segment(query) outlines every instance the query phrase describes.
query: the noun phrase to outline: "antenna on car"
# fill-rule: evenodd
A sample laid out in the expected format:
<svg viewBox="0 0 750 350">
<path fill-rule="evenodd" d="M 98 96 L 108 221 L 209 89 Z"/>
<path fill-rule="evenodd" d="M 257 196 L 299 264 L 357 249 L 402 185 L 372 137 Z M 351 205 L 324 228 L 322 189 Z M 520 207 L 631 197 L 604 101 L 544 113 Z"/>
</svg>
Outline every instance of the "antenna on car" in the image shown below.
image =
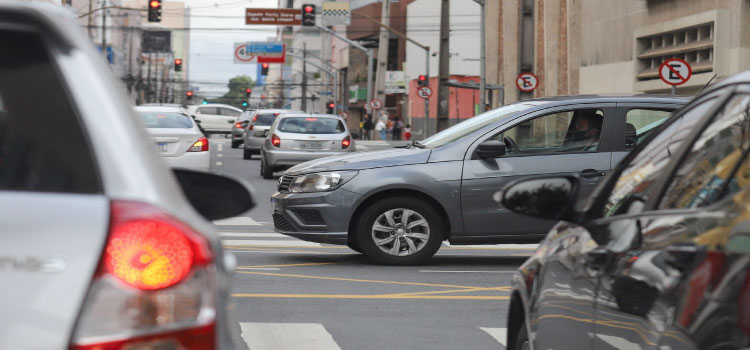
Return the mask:
<svg viewBox="0 0 750 350">
<path fill-rule="evenodd" d="M 701 89 L 697 94 L 696 92 L 696 95 L 700 94 L 712 81 L 717 75 L 718 74 L 714 74 L 714 75 Z"/>
</svg>

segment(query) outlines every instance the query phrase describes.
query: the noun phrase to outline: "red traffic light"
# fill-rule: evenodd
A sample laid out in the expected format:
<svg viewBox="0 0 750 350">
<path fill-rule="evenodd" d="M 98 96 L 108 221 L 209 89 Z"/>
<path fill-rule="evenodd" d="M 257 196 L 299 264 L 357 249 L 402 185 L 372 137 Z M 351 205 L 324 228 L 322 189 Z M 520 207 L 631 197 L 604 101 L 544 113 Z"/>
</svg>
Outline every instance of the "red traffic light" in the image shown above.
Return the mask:
<svg viewBox="0 0 750 350">
<path fill-rule="evenodd" d="M 174 62 L 176 65 L 179 65 L 183 63 L 184 62 L 180 59 L 175 59 Z"/>
<path fill-rule="evenodd" d="M 246 89 L 246 93 L 251 93 L 252 91 L 252 89 L 248 88 Z"/>
<path fill-rule="evenodd" d="M 269 68 L 269 64 L 267 63 L 263 63 L 262 65 L 262 69 L 263 67 L 264 69 Z"/>
<path fill-rule="evenodd" d="M 335 107 L 335 103 L 329 103 L 328 106 L 330 108 L 334 108 Z"/>
<path fill-rule="evenodd" d="M 426 76 L 424 75 L 419 75 L 418 78 L 419 81 L 426 81 Z"/>
<path fill-rule="evenodd" d="M 314 11 L 314 10 L 313 6 L 306 6 L 305 5 L 304 10 L 306 13 L 310 13 Z"/>
<path fill-rule="evenodd" d="M 193 96 L 193 92 L 192 91 L 188 91 L 187 90 L 186 95 L 189 97 Z"/>
<path fill-rule="evenodd" d="M 160 5 L 160 1 L 157 0 L 153 0 L 149 2 L 150 7 L 154 8 L 158 8 Z"/>
</svg>

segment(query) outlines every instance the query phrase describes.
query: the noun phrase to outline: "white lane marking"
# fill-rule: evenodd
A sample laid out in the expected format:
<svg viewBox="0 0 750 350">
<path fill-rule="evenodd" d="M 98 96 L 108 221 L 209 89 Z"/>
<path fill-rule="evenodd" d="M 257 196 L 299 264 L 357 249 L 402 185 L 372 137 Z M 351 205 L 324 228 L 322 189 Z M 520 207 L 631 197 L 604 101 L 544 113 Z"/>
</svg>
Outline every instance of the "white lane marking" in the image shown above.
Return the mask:
<svg viewBox="0 0 750 350">
<path fill-rule="evenodd" d="M 442 243 L 444 246 L 456 248 L 485 248 L 508 249 L 521 249 L 536 250 L 539 244 L 499 244 L 477 245 L 452 245 L 447 241 Z"/>
<path fill-rule="evenodd" d="M 256 233 L 238 232 L 218 232 L 219 236 L 224 237 L 242 237 L 265 238 L 291 238 L 288 236 L 277 233 L 271 232 Z"/>
<path fill-rule="evenodd" d="M 218 146 L 218 151 L 221 151 L 219 152 L 223 151 L 223 143 L 219 143 Z"/>
<path fill-rule="evenodd" d="M 635 343 L 631 342 L 624 338 L 615 336 L 597 334 L 596 336 L 601 339 L 601 340 L 618 349 L 629 350 L 642 350 L 641 346 Z"/>
<path fill-rule="evenodd" d="M 222 244 L 226 246 L 263 246 L 296 247 L 318 247 L 323 246 L 319 243 L 309 242 L 305 241 L 293 240 L 289 241 L 275 240 L 222 240 Z"/>
<path fill-rule="evenodd" d="M 314 251 L 290 250 L 283 250 L 287 248 L 276 248 L 277 250 L 225 250 L 225 252 L 229 252 L 234 254 L 243 253 L 249 253 L 276 254 L 296 254 L 307 253 L 317 255 L 351 255 L 355 253 L 352 251 L 345 253 L 328 252 Z M 295 248 L 293 247 L 289 247 L 288 249 Z M 307 248 L 305 247 L 298 247 L 301 248 Z"/>
<path fill-rule="evenodd" d="M 471 270 L 423 270 L 419 270 L 420 273 L 496 273 L 501 274 L 505 273 L 510 274 L 514 273 L 516 271 L 493 271 Z"/>
<path fill-rule="evenodd" d="M 498 342 L 502 345 L 506 346 L 505 341 L 506 343 L 507 335 L 507 328 L 498 328 L 478 327 L 482 330 L 487 333 L 491 336 Z"/>
<path fill-rule="evenodd" d="M 250 348 L 254 350 L 295 350 L 299 349 L 314 350 L 341 350 L 341 349 L 330 334 L 323 325 L 311 323 L 251 323 L 241 322 L 242 337 Z"/>
<path fill-rule="evenodd" d="M 241 267 L 239 268 L 235 268 L 238 270 L 271 270 L 276 271 L 280 270 L 280 268 L 262 267 L 251 267 L 253 268 L 247 267 Z"/>
<path fill-rule="evenodd" d="M 219 153 L 218 155 L 217 153 L 217 157 L 223 157 L 223 154 Z"/>
<path fill-rule="evenodd" d="M 238 217 L 234 217 L 226 219 L 219 220 L 215 220 L 214 223 L 215 225 L 228 226 L 257 226 L 262 224 L 249 217 L 240 216 Z"/>
<path fill-rule="evenodd" d="M 218 166 L 221 166 L 223 163 L 219 161 L 220 162 L 216 162 L 217 167 Z"/>
</svg>

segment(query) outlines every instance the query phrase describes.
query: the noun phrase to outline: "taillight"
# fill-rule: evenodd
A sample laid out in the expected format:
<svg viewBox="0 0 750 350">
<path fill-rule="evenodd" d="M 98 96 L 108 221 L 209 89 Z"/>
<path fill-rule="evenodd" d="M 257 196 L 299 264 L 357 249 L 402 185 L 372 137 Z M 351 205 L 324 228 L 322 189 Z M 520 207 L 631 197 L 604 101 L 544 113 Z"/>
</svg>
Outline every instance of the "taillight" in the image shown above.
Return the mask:
<svg viewBox="0 0 750 350">
<path fill-rule="evenodd" d="M 195 152 L 208 151 L 209 149 L 209 144 L 207 138 L 203 137 L 197 140 L 188 150 L 188 152 Z"/>
<path fill-rule="evenodd" d="M 251 123 L 248 128 L 248 130 L 252 131 L 254 127 L 254 124 Z"/>
<path fill-rule="evenodd" d="M 121 201 L 114 201 L 111 206 L 111 219 L 109 235 L 100 263 L 85 300 L 72 340 L 71 349 L 149 349 L 158 348 L 181 349 L 214 349 L 216 342 L 215 330 L 216 320 L 215 292 L 217 285 L 210 246 L 206 239 L 187 226 L 152 206 L 144 203 Z"/>
<path fill-rule="evenodd" d="M 281 140 L 280 139 L 276 134 L 272 134 L 272 136 L 271 140 L 272 144 L 276 147 L 280 147 Z"/>
<path fill-rule="evenodd" d="M 342 141 L 342 147 L 343 149 L 347 149 L 350 146 L 351 142 L 350 136 L 346 136 Z"/>
<path fill-rule="evenodd" d="M 242 129 L 243 127 L 241 122 L 237 122 L 236 124 L 235 122 L 235 128 Z"/>
</svg>

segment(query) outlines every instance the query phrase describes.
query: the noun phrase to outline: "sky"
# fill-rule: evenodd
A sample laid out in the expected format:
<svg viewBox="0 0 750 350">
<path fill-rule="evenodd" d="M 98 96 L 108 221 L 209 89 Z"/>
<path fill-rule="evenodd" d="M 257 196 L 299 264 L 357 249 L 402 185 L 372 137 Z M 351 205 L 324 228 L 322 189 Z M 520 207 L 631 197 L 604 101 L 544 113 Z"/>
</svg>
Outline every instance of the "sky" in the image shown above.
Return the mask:
<svg viewBox="0 0 750 350">
<path fill-rule="evenodd" d="M 234 42 L 266 41 L 268 37 L 275 37 L 276 26 L 246 25 L 244 17 L 246 8 L 276 8 L 279 0 L 185 0 L 187 6 L 191 7 L 191 18 L 189 79 L 199 88 L 195 91 L 200 95 L 209 96 L 219 96 L 226 92 L 229 79 L 238 75 L 248 75 L 255 79 L 256 71 L 256 64 L 233 64 L 233 46 Z"/>
</svg>

